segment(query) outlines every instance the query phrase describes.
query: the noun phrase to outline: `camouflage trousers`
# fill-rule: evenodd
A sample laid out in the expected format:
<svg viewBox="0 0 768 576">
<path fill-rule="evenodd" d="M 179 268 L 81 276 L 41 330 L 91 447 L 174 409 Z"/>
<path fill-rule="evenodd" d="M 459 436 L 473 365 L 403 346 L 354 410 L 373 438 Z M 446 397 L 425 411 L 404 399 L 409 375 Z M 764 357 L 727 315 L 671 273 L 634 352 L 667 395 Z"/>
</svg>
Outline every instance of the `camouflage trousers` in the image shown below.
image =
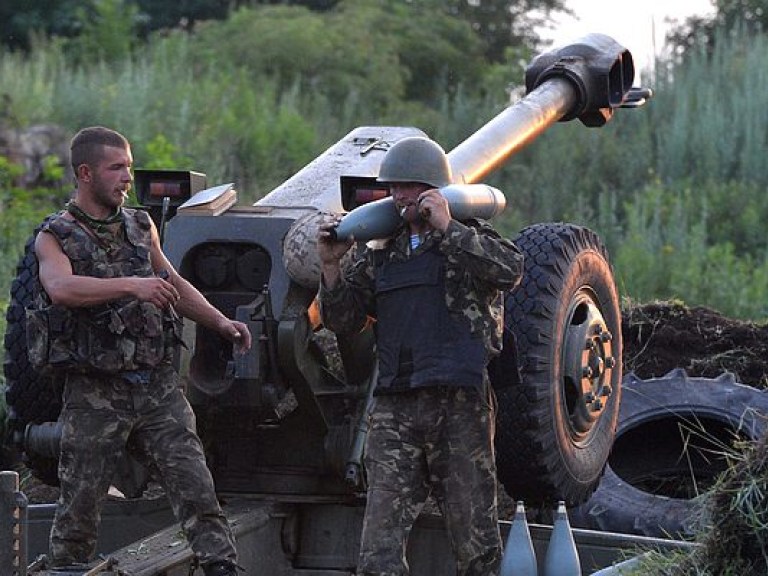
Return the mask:
<svg viewBox="0 0 768 576">
<path fill-rule="evenodd" d="M 159 471 L 173 510 L 198 560 L 203 564 L 218 560 L 237 561 L 232 533 L 216 497 L 212 476 L 206 465 L 202 444 L 194 430 L 194 415 L 180 388 L 178 375 L 169 365 L 149 372 L 145 382 L 129 382 L 120 376 L 68 374 L 64 392 L 64 404 L 61 416 L 63 423 L 59 476 L 61 490 L 50 538 L 50 556 L 54 566 L 88 562 L 94 557 L 103 503 L 119 462 L 124 457 L 129 442 L 142 453 L 142 460 L 150 460 Z"/>
<path fill-rule="evenodd" d="M 458 576 L 497 576 L 499 569 L 502 547 L 498 521 L 495 460 L 493 440 L 495 425 L 494 397 L 491 390 L 485 395 L 472 388 L 437 387 L 376 397 L 366 449 L 365 463 L 369 487 L 357 574 L 364 576 L 404 576 L 410 574 L 405 554 L 408 536 L 429 495 L 433 496 L 442 512 L 456 560 Z"/>
</svg>

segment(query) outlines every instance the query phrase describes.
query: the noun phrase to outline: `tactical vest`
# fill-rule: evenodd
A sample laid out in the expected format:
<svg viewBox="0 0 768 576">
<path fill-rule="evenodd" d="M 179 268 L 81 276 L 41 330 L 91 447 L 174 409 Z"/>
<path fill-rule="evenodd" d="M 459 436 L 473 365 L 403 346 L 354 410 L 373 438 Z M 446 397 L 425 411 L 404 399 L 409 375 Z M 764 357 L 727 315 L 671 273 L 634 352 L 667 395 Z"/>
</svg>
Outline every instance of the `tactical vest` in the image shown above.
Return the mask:
<svg viewBox="0 0 768 576">
<path fill-rule="evenodd" d="M 377 393 L 440 385 L 449 386 L 479 387 L 484 383 L 487 355 L 481 334 L 472 334 L 469 320 L 461 314 L 450 312 L 446 303 L 445 292 L 444 258 L 437 245 L 404 261 L 388 261 L 374 257 L 374 272 L 377 318 L 376 326 L 379 363 L 379 377 Z"/>
<path fill-rule="evenodd" d="M 33 306 L 27 310 L 27 338 L 29 359 L 34 368 L 40 371 L 59 369 L 113 373 L 151 368 L 165 362 L 170 362 L 180 340 L 181 321 L 172 319 L 170 314 L 151 303 L 127 298 L 92 307 L 68 308 L 52 304 L 41 286 Z M 70 261 L 75 275 L 103 278 L 134 276 L 148 277 L 154 275 L 150 260 L 151 228 L 149 217 L 144 211 L 124 209 L 125 241 L 105 247 L 93 235 L 77 222 L 63 216 L 65 212 L 60 213 L 46 225 L 41 233 L 48 232 L 55 236 Z"/>
</svg>

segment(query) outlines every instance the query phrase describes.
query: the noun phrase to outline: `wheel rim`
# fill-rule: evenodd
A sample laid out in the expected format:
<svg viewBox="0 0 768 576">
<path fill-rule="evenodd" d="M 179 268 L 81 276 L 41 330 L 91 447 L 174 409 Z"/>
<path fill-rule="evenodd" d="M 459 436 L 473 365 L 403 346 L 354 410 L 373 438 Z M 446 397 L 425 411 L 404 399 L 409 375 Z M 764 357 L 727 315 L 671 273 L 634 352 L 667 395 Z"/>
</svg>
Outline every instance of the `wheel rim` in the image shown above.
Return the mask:
<svg viewBox="0 0 768 576">
<path fill-rule="evenodd" d="M 575 293 L 567 312 L 561 387 L 561 400 L 568 417 L 569 434 L 574 442 L 580 444 L 586 443 L 604 411 L 613 390 L 611 382 L 616 360 L 613 354 L 613 335 L 598 305 L 596 295 L 589 288 L 583 288 Z"/>
</svg>

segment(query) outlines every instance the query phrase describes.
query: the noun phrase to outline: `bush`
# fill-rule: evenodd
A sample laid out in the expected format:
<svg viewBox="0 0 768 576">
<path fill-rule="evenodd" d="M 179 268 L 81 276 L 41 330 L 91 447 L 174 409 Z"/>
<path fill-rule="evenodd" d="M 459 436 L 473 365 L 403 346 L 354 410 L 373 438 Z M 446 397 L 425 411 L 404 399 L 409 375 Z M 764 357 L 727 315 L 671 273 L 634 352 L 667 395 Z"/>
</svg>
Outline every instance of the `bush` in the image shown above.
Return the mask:
<svg viewBox="0 0 768 576">
<path fill-rule="evenodd" d="M 638 301 L 647 301 L 655 299 L 680 299 L 691 305 L 715 305 L 719 311 L 737 318 L 768 318 L 768 263 L 765 249 L 753 252 L 737 248 L 729 235 L 722 234 L 718 227 L 723 225 L 720 216 L 712 212 L 692 194 L 686 183 L 679 183 L 677 187 L 650 186 L 637 195 L 624 209 L 626 217 L 623 232 L 611 242 L 617 279 L 623 293 Z M 731 222 L 737 228 L 739 222 Z"/>
</svg>

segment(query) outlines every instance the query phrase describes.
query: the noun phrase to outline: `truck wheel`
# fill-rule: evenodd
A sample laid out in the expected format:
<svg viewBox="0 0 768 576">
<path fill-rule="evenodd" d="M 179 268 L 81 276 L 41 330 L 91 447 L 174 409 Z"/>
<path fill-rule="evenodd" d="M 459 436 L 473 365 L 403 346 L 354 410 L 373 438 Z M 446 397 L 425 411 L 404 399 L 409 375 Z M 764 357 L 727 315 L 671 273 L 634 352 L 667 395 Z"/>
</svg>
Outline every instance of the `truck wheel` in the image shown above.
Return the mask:
<svg viewBox="0 0 768 576">
<path fill-rule="evenodd" d="M 18 441 L 28 423 L 39 423 L 56 420 L 61 410 L 60 383 L 54 378 L 41 375 L 32 368 L 27 355 L 26 334 L 26 318 L 25 309 L 32 303 L 38 281 L 38 269 L 37 260 L 34 250 L 34 240 L 40 228 L 39 226 L 25 245 L 24 254 L 17 265 L 16 271 L 17 275 L 11 286 L 11 297 L 6 314 L 6 333 L 4 339 L 5 358 L 3 367 L 6 384 L 5 398 L 8 409 L 5 444 L 8 445 Z M 35 477 L 48 485 L 58 485 L 57 468 L 57 460 L 28 456 L 25 463 Z"/>
<path fill-rule="evenodd" d="M 764 434 L 768 412 L 768 394 L 735 382 L 733 374 L 727 373 L 715 379 L 689 377 L 683 369 L 675 369 L 663 377 L 643 380 L 630 373 L 624 380 L 623 395 L 616 438 L 606 471 L 597 489 L 588 501 L 570 511 L 572 526 L 655 537 L 691 537 L 697 532 L 703 493 L 713 486 L 717 478 L 728 467 L 727 456 L 735 440 L 757 440 Z"/>
<path fill-rule="evenodd" d="M 533 504 L 551 504 L 553 500 L 564 500 L 570 506 L 583 502 L 595 489 L 603 471 L 613 442 L 621 393 L 621 357 L 622 345 L 619 301 L 606 249 L 593 231 L 574 225 L 557 223 L 534 225 L 523 229 L 515 240 L 525 257 L 524 275 L 520 285 L 507 295 L 505 318 L 505 351 L 498 363 L 503 365 L 508 354 L 516 355 L 520 378 L 508 378 L 509 370 L 490 370 L 498 402 L 497 435 L 496 443 L 498 476 L 511 498 Z"/>
</svg>

